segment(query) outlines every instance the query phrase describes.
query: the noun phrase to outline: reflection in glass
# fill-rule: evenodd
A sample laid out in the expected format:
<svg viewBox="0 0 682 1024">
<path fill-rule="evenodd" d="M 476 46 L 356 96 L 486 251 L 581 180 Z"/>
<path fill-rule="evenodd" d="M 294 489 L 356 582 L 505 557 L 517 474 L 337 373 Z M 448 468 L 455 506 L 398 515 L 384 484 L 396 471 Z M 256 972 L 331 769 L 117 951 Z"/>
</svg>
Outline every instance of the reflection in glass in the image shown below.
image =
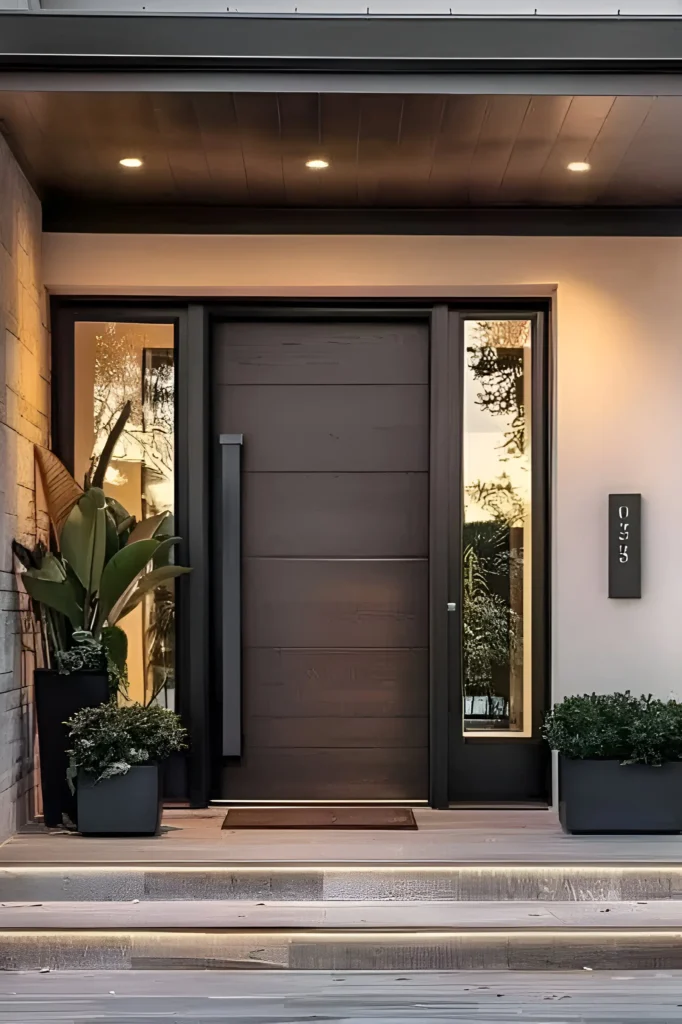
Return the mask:
<svg viewBox="0 0 682 1024">
<path fill-rule="evenodd" d="M 530 600 L 531 536 L 531 323 L 525 320 L 466 320 L 465 333 L 463 473 L 464 484 L 463 569 L 463 719 L 465 732 L 531 734 Z"/>
<path fill-rule="evenodd" d="M 164 512 L 174 515 L 174 425 L 175 421 L 174 332 L 173 324 L 79 323 L 75 326 L 75 361 L 74 458 L 76 479 L 82 480 L 93 460 L 97 459 L 113 423 L 128 400 L 132 405 L 131 415 L 117 444 L 105 477 L 104 490 L 139 520 Z M 150 595 L 120 623 L 128 637 L 129 699 L 147 703 L 156 700 L 174 708 L 175 686 L 175 616 L 174 581 Z"/>
</svg>

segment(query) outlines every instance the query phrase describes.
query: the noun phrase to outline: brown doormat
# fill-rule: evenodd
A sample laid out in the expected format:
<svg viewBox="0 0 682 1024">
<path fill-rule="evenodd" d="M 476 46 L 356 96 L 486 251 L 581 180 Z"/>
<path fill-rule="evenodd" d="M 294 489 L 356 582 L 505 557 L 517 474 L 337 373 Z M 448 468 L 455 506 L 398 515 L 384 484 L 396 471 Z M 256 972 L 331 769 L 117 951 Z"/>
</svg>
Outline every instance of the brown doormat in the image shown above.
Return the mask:
<svg viewBox="0 0 682 1024">
<path fill-rule="evenodd" d="M 414 830 L 418 828 L 412 809 L 402 807 L 328 807 L 313 806 L 307 807 L 233 808 L 228 811 L 222 829 L 345 829 L 349 830 L 374 829 L 407 829 Z"/>
</svg>

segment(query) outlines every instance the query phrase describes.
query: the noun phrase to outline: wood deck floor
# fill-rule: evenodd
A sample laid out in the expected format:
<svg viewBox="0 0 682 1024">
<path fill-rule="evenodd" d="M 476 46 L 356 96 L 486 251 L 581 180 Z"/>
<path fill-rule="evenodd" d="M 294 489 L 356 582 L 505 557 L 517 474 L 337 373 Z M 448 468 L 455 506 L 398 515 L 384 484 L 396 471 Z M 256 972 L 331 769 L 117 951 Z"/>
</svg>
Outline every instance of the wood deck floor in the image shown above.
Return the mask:
<svg viewBox="0 0 682 1024">
<path fill-rule="evenodd" d="M 162 835 L 149 838 L 88 838 L 65 832 L 50 832 L 35 824 L 0 846 L 0 865 L 99 864 L 290 864 L 376 864 L 391 865 L 420 864 L 682 864 L 682 836 L 568 836 L 563 833 L 552 810 L 487 811 L 415 809 L 419 831 L 279 831 L 221 830 L 226 808 L 216 807 L 200 811 L 166 810 Z"/>
</svg>

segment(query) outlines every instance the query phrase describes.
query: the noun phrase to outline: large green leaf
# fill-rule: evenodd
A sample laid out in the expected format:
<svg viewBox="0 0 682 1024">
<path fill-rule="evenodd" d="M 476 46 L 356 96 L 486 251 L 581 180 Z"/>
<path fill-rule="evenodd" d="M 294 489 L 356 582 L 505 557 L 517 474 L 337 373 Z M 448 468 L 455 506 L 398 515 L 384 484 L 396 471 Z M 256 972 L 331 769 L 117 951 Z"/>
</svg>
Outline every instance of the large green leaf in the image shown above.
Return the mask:
<svg viewBox="0 0 682 1024">
<path fill-rule="evenodd" d="M 48 552 L 44 555 L 39 568 L 31 569 L 31 575 L 36 578 L 60 582 L 66 579 L 66 571 L 60 559 L 54 553 Z"/>
<path fill-rule="evenodd" d="M 121 546 L 115 518 L 110 508 L 108 506 L 105 510 L 106 536 L 105 559 L 105 565 L 117 552 Z"/>
<path fill-rule="evenodd" d="M 163 524 L 169 517 L 169 512 L 163 512 L 142 520 L 137 523 L 134 527 L 127 542 L 130 544 L 155 537 L 157 532 Z"/>
<path fill-rule="evenodd" d="M 173 548 L 182 539 L 179 537 L 167 537 L 159 540 L 159 546 L 154 556 L 153 565 L 154 569 L 170 565 L 170 555 Z"/>
<path fill-rule="evenodd" d="M 107 537 L 106 520 L 106 497 L 101 489 L 92 487 L 82 496 L 69 515 L 62 529 L 61 540 L 62 554 L 73 570 L 89 596 L 98 592 L 105 559 Z"/>
<path fill-rule="evenodd" d="M 152 592 L 164 583 L 184 574 L 191 572 L 190 568 L 172 565 L 167 565 L 144 574 L 139 580 L 131 596 L 118 616 L 118 621 L 134 610 L 140 603 L 146 594 Z"/>
<path fill-rule="evenodd" d="M 37 577 L 33 575 L 33 571 L 28 571 L 21 576 L 25 589 L 31 598 L 39 603 L 59 612 L 67 617 L 75 630 L 84 628 L 83 609 L 77 602 L 73 587 L 68 579 L 58 582 Z"/>
<path fill-rule="evenodd" d="M 124 546 L 107 564 L 102 574 L 99 592 L 99 620 L 100 625 L 106 622 L 113 624 L 134 588 L 137 578 L 144 570 L 153 557 L 159 545 L 158 541 L 151 539 Z"/>
<path fill-rule="evenodd" d="M 123 505 L 114 498 L 107 496 L 107 506 L 113 516 L 118 528 L 122 522 L 130 520 L 132 518 Z"/>
</svg>

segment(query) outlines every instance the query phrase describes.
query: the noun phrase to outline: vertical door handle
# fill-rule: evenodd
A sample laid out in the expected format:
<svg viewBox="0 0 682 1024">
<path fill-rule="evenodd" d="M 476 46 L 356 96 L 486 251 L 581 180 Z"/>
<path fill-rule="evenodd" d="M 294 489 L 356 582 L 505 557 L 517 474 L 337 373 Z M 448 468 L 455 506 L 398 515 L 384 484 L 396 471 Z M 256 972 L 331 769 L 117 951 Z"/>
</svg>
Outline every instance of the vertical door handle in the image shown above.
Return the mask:
<svg viewBox="0 0 682 1024">
<path fill-rule="evenodd" d="M 221 465 L 220 535 L 221 541 L 221 598 L 220 627 L 222 690 L 222 756 L 240 756 L 242 744 L 242 679 L 241 624 L 241 454 L 244 435 L 238 434 L 220 435 Z"/>
</svg>

